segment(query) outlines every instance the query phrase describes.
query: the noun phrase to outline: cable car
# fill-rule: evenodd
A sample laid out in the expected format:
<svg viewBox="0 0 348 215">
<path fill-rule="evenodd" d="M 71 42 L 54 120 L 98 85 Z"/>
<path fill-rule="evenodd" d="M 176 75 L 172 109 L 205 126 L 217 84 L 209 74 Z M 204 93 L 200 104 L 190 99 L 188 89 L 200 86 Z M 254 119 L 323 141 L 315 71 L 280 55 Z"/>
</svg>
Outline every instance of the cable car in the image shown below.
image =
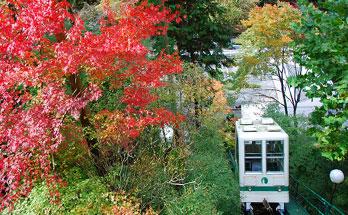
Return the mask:
<svg viewBox="0 0 348 215">
<path fill-rule="evenodd" d="M 238 158 L 240 193 L 241 200 L 247 213 L 253 210 L 253 204 L 258 203 L 265 205 L 272 205 L 276 204 L 276 210 L 281 213 L 285 213 L 285 203 L 289 203 L 289 140 L 288 136 L 281 127 L 270 118 L 249 119 L 245 118 L 241 118 L 236 123 L 236 140 L 237 144 L 235 157 Z"/>
</svg>

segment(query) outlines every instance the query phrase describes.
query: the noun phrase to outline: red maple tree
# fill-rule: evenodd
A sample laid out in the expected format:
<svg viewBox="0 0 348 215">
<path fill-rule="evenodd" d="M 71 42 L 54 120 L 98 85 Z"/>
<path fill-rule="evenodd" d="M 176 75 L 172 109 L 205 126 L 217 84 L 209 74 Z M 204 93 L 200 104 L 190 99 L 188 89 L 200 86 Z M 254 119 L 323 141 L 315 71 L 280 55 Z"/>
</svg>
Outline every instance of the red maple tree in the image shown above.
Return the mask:
<svg viewBox="0 0 348 215">
<path fill-rule="evenodd" d="M 99 33 L 92 33 L 85 29 L 83 20 L 71 12 L 68 1 L 48 0 L 8 0 L 0 4 L 0 170 L 0 209 L 11 206 L 18 198 L 28 195 L 36 181 L 44 179 L 53 187 L 56 182 L 51 166 L 50 159 L 63 139 L 61 132 L 65 117 L 71 115 L 84 127 L 92 126 L 88 113 L 88 104 L 92 101 L 96 101 L 102 96 L 101 83 L 107 79 L 114 89 L 123 89 L 123 102 L 127 107 L 121 111 L 122 120 L 117 121 L 118 127 L 122 129 L 122 135 L 135 139 L 146 126 L 163 124 L 177 121 L 178 117 L 164 109 L 150 108 L 150 104 L 156 100 L 156 96 L 151 93 L 152 89 L 163 86 L 163 76 L 181 72 L 181 63 L 177 55 L 169 55 L 164 52 L 152 60 L 148 59 L 150 52 L 143 44 L 143 40 L 153 36 L 166 34 L 168 24 L 177 18 L 177 14 L 173 13 L 161 5 L 155 6 L 144 1 L 136 6 L 126 8 L 121 18 L 117 18 L 111 10 L 106 9 L 107 13 L 101 18 Z M 98 152 L 95 148 L 96 141 L 91 137 L 84 135 L 94 159 L 98 159 Z M 82 84 L 81 73 L 88 76 L 88 85 Z M 107 112 L 109 117 L 113 120 L 113 112 Z M 72 23 L 72 27 L 67 28 L 66 22 Z M 67 93 L 67 84 L 71 89 L 71 93 Z"/>
</svg>

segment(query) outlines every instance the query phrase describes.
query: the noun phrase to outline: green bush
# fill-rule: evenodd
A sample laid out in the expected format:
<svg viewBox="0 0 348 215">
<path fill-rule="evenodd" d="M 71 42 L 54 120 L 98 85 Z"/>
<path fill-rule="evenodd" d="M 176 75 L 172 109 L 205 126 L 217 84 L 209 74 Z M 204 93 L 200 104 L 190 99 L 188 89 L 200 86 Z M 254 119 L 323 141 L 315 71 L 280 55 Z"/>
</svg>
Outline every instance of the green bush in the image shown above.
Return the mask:
<svg viewBox="0 0 348 215">
<path fill-rule="evenodd" d="M 105 210 L 111 210 L 112 203 L 110 197 L 107 187 L 97 178 L 89 178 L 91 179 L 77 180 L 76 182 L 68 184 L 68 186 L 60 189 L 61 201 L 59 204 L 54 204 L 50 203 L 50 195 L 47 186 L 43 183 L 36 186 L 28 197 L 24 199 L 17 204 L 11 214 L 25 215 L 62 214 L 77 214 L 108 214 Z M 5 210 L 4 214 L 6 214 Z"/>
<path fill-rule="evenodd" d="M 180 197 L 166 203 L 166 207 L 165 209 L 167 214 L 239 214 L 240 209 L 239 192 L 239 186 L 238 182 L 234 177 L 230 169 L 226 155 L 225 149 L 223 143 L 223 139 L 219 132 L 220 128 L 214 123 L 212 123 L 207 126 L 203 126 L 198 133 L 193 136 L 193 142 L 191 146 L 191 155 L 188 160 L 188 165 L 189 173 L 183 193 Z"/>
<path fill-rule="evenodd" d="M 283 113 L 281 112 L 278 104 L 275 103 L 270 105 L 266 108 L 264 115 L 264 117 L 270 117 L 274 119 L 285 131 L 289 136 L 290 140 L 291 141 L 299 135 L 304 135 L 308 136 L 307 133 L 307 129 L 309 126 L 309 120 L 307 117 L 300 115 L 295 116 L 297 117 L 291 116 L 287 116 Z"/>
<path fill-rule="evenodd" d="M 168 171 L 168 166 L 166 164 L 164 159 L 153 154 L 152 155 L 144 153 L 141 153 L 135 162 L 130 168 L 129 178 L 131 187 L 129 191 L 141 199 L 141 208 L 144 209 L 150 206 L 156 210 L 160 210 L 163 206 L 163 202 L 168 199 L 175 198 L 178 194 L 178 193 L 173 185 L 169 184 L 172 175 Z"/>
<path fill-rule="evenodd" d="M 216 210 L 215 201 L 209 193 L 209 188 L 206 188 L 198 184 L 197 187 L 191 187 L 191 186 L 184 191 L 183 195 L 177 198 L 172 201 L 167 203 L 165 210 L 165 214 L 172 215 L 182 215 L 186 214 L 191 215 L 199 215 L 222 214 Z"/>
</svg>

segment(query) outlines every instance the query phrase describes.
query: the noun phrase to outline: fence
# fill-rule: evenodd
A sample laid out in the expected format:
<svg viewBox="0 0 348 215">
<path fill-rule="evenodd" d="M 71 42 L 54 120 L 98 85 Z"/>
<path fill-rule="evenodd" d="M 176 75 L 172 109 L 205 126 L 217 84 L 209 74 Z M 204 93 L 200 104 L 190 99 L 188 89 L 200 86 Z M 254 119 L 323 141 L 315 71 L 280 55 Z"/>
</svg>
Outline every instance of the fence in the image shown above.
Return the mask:
<svg viewBox="0 0 348 215">
<path fill-rule="evenodd" d="M 295 200 L 302 206 L 311 214 L 330 215 L 344 215 L 345 213 L 340 209 L 333 205 L 321 196 L 311 189 L 294 178 L 294 177 L 290 176 L 290 184 L 289 189 L 291 197 Z"/>
</svg>

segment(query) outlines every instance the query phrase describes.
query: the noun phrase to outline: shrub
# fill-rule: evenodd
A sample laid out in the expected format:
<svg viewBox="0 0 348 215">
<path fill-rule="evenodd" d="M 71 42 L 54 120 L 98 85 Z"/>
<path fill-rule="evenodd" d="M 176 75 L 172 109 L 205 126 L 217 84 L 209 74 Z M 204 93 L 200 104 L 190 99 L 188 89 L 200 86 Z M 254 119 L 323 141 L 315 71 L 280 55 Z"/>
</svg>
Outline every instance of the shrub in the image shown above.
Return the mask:
<svg viewBox="0 0 348 215">
<path fill-rule="evenodd" d="M 211 122 L 203 127 L 193 137 L 193 142 L 191 146 L 192 153 L 188 160 L 188 176 L 182 196 L 167 202 L 165 210 L 169 214 L 239 214 L 240 207 L 239 196 L 239 186 L 230 169 L 227 159 L 222 137 L 219 132 L 220 128 L 217 124 L 217 122 Z"/>
<path fill-rule="evenodd" d="M 90 179 L 78 180 L 74 183 L 69 184 L 67 187 L 61 189 L 61 202 L 58 204 L 51 204 L 49 192 L 47 187 L 44 183 L 36 185 L 29 197 L 24 199 L 17 204 L 12 212 L 14 214 L 30 214 L 34 215 L 49 214 L 108 214 L 107 209 L 111 207 L 112 203 L 106 186 L 97 178 L 92 178 Z"/>
</svg>

